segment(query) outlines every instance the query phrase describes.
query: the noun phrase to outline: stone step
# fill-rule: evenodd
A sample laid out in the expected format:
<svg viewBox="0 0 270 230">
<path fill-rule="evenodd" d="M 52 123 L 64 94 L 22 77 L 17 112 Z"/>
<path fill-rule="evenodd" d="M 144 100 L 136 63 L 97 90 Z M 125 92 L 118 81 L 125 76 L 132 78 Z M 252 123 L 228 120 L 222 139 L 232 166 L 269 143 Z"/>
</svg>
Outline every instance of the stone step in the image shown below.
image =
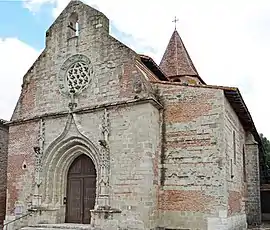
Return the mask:
<svg viewBox="0 0 270 230">
<path fill-rule="evenodd" d="M 37 227 L 31 226 L 33 227 L 25 227 L 20 229 L 23 230 L 56 230 L 56 229 L 60 230 L 64 230 L 64 228 L 47 228 Z"/>
<path fill-rule="evenodd" d="M 63 230 L 67 229 L 72 230 L 94 230 L 96 229 L 90 226 L 91 225 L 77 224 L 38 224 L 38 225 L 21 228 L 21 230 Z"/>
</svg>

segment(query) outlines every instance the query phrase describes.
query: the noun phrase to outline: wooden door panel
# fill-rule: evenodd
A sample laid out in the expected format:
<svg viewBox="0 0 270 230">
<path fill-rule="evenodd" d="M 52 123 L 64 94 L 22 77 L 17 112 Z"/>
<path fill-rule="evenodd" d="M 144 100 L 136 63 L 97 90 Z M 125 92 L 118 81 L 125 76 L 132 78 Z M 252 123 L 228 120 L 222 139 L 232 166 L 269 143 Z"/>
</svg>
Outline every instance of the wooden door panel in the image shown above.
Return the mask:
<svg viewBox="0 0 270 230">
<path fill-rule="evenodd" d="M 79 178 L 75 178 L 77 179 L 70 179 L 68 183 L 69 188 L 68 191 L 68 198 L 67 215 L 67 219 L 66 221 L 70 223 L 81 223 L 82 217 L 82 211 L 83 213 L 82 206 L 82 199 L 83 195 L 82 192 L 83 184 L 83 180 Z"/>
<path fill-rule="evenodd" d="M 90 217 L 91 219 L 90 210 L 94 209 L 96 193 L 96 178 L 94 177 L 86 177 L 88 178 L 84 178 L 84 214 L 83 223 L 88 224 L 90 223 Z"/>
<path fill-rule="evenodd" d="M 79 223 L 90 224 L 90 210 L 94 209 L 96 193 L 96 172 L 95 167 L 91 159 L 85 155 L 81 155 L 76 159 L 74 161 L 70 167 L 68 174 L 67 191 L 67 199 L 66 222 L 73 223 Z"/>
<path fill-rule="evenodd" d="M 73 163 L 71 168 L 70 166 L 69 174 L 72 175 L 80 175 L 82 171 L 81 162 L 82 164 L 81 159 L 74 161 L 74 163 Z"/>
<path fill-rule="evenodd" d="M 83 160 L 82 158 L 82 166 L 81 164 L 82 170 L 81 168 L 82 174 L 87 175 L 94 175 L 96 174 L 95 169 L 95 167 L 92 161 L 89 157 L 86 156 Z"/>
</svg>

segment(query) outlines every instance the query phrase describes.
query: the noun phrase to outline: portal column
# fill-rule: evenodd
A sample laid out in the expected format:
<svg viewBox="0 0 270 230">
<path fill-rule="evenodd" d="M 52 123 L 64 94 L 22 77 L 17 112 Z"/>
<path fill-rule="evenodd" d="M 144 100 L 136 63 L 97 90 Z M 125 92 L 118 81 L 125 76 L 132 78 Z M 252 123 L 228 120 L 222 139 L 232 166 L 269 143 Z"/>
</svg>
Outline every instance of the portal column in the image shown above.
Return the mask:
<svg viewBox="0 0 270 230">
<path fill-rule="evenodd" d="M 100 164 L 100 170 L 99 168 L 100 175 L 98 183 L 98 190 L 99 188 L 98 195 L 97 204 L 94 210 L 91 210 L 91 224 L 93 227 L 97 227 L 105 230 L 109 229 L 113 229 L 113 226 L 118 226 L 118 221 L 115 217 L 121 213 L 121 211 L 117 209 L 112 208 L 110 205 L 110 164 L 110 157 L 109 138 L 110 130 L 109 113 L 105 107 L 102 119 L 102 124 L 100 125 L 101 135 L 102 138 L 99 140 L 101 161 Z"/>
<path fill-rule="evenodd" d="M 98 183 L 99 190 L 98 203 L 98 209 L 105 209 L 109 208 L 110 204 L 109 197 L 109 186 L 110 166 L 110 156 L 109 141 L 110 127 L 109 118 L 109 114 L 106 108 L 105 107 L 102 119 L 102 123 L 100 126 L 101 134 L 102 138 L 99 141 L 101 157 L 100 168 L 100 179 Z"/>
<path fill-rule="evenodd" d="M 39 126 L 39 134 L 38 139 L 39 143 L 37 147 L 36 145 L 34 148 L 35 156 L 35 177 L 34 192 L 32 202 L 32 207 L 30 208 L 40 208 L 41 204 L 41 199 L 40 188 L 41 182 L 42 164 L 42 160 L 44 151 L 45 131 L 45 123 L 43 119 L 40 119 Z"/>
</svg>

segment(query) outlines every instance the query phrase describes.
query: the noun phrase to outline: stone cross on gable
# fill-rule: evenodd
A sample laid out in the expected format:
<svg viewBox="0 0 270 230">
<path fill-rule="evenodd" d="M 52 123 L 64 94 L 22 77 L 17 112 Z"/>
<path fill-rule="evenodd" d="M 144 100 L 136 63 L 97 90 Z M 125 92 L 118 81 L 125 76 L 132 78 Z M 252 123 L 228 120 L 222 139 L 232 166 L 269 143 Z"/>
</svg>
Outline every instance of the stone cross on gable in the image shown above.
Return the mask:
<svg viewBox="0 0 270 230">
<path fill-rule="evenodd" d="M 179 20 L 180 19 L 177 19 L 176 15 L 175 18 L 172 22 L 176 23 L 175 24 L 175 31 L 176 29 L 176 25 Z"/>
</svg>

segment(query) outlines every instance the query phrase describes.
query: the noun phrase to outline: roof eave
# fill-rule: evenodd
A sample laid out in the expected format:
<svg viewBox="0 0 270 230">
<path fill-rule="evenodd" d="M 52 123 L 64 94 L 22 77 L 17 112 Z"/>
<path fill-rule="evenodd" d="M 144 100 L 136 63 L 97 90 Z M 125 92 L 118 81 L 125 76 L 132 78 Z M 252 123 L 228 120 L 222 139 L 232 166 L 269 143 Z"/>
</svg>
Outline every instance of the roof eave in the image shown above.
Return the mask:
<svg viewBox="0 0 270 230">
<path fill-rule="evenodd" d="M 161 69 L 155 62 L 152 58 L 146 55 L 139 55 L 139 56 L 141 60 L 146 66 L 148 68 L 157 76 L 159 80 L 164 81 L 169 81 L 169 79 L 166 75 Z M 145 62 L 147 62 L 151 65 L 146 65 L 148 64 Z"/>
<path fill-rule="evenodd" d="M 246 105 L 240 92 L 238 88 L 232 89 L 234 88 L 230 89 L 224 89 L 224 93 L 226 97 L 236 113 L 245 130 L 251 132 L 258 143 L 260 145 L 262 145 L 262 141 L 258 132 L 255 125 L 251 115 Z"/>
</svg>

